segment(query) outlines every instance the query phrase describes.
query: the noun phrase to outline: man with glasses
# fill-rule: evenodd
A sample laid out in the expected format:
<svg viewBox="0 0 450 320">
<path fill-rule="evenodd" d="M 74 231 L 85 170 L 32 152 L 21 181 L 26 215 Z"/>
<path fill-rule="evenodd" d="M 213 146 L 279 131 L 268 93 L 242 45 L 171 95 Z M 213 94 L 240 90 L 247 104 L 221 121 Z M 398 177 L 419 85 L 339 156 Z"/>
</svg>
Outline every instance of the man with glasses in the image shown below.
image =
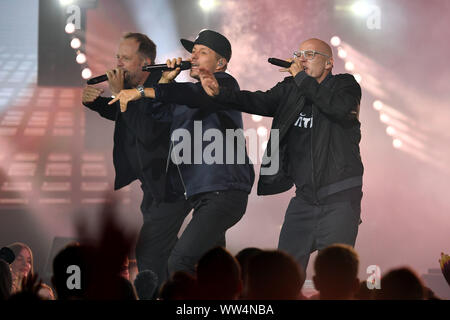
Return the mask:
<svg viewBox="0 0 450 320">
<path fill-rule="evenodd" d="M 278 248 L 294 256 L 306 272 L 310 254 L 316 250 L 321 250 L 334 243 L 342 243 L 354 246 L 360 221 L 360 207 L 362 196 L 362 183 L 363 167 L 360 155 L 359 144 L 361 136 L 360 123 L 358 119 L 361 94 L 361 88 L 352 75 L 348 74 L 332 75 L 333 62 L 332 51 L 328 44 L 318 39 L 310 39 L 300 44 L 300 50 L 295 52 L 290 68 L 282 70 L 292 74 L 266 92 L 232 91 L 219 86 L 215 78 L 205 70 L 201 70 L 200 78 L 204 89 L 208 95 L 214 96 L 218 104 L 210 107 L 223 106 L 258 115 L 273 117 L 272 130 L 279 130 L 279 140 L 278 149 L 272 148 L 270 140 L 264 157 L 279 151 L 279 169 L 277 173 L 270 175 L 261 174 L 258 183 L 258 195 L 267 195 L 281 193 L 288 190 L 295 184 L 296 196 L 292 198 L 287 209 L 279 240 Z"/>
</svg>

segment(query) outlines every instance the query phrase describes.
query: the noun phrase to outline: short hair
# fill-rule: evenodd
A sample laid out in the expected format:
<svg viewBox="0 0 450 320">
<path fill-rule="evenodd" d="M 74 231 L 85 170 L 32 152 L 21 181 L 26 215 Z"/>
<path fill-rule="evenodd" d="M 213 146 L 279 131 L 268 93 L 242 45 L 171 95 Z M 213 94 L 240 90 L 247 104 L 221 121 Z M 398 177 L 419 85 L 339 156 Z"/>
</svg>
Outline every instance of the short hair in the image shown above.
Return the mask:
<svg viewBox="0 0 450 320">
<path fill-rule="evenodd" d="M 280 250 L 267 250 L 256 254 L 249 260 L 247 270 L 248 299 L 253 299 L 290 300 L 297 299 L 300 293 L 305 280 L 305 276 L 303 271 L 292 256 Z"/>
<path fill-rule="evenodd" d="M 423 283 L 417 274 L 409 267 L 403 267 L 391 270 L 381 278 L 381 289 L 376 291 L 376 300 L 414 300 L 418 299 L 421 300 L 425 298 L 425 291 Z"/>
<path fill-rule="evenodd" d="M 85 297 L 89 276 L 88 256 L 87 247 L 76 242 L 69 244 L 60 251 L 55 257 L 53 261 L 53 284 L 58 300 L 66 300 L 74 298 L 81 298 Z M 67 273 L 67 268 L 72 265 L 75 265 L 79 267 L 81 271 L 81 289 L 68 289 L 66 284 L 68 276 Z"/>
<path fill-rule="evenodd" d="M 208 294 L 202 298 L 212 299 L 223 298 L 223 294 L 229 297 L 235 294 L 239 294 L 241 287 L 241 270 L 238 262 L 224 247 L 215 247 L 204 254 L 197 263 L 197 281 L 202 294 Z"/>
<path fill-rule="evenodd" d="M 343 244 L 334 244 L 324 249 L 319 251 L 314 264 L 315 275 L 319 278 L 321 283 L 325 283 L 328 290 L 340 292 L 350 290 L 354 284 L 354 280 L 358 278 L 359 258 L 357 253 L 351 246 Z"/>
<path fill-rule="evenodd" d="M 138 52 L 140 54 L 144 57 L 150 58 L 151 60 L 151 64 L 155 64 L 156 54 L 156 44 L 147 36 L 145 34 L 139 33 L 128 32 L 121 38 L 124 39 L 133 39 L 137 41 L 139 45 Z"/>
</svg>

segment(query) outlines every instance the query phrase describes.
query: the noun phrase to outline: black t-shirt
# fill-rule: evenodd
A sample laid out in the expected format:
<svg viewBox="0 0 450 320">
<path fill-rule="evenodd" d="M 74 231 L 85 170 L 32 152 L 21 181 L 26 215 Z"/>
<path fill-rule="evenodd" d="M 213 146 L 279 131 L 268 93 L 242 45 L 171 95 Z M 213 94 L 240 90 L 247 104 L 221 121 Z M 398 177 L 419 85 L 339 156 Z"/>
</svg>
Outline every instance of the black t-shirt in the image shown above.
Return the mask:
<svg viewBox="0 0 450 320">
<path fill-rule="evenodd" d="M 307 99 L 304 107 L 288 133 L 288 166 L 289 174 L 295 183 L 297 196 L 310 203 L 315 203 L 313 183 L 313 157 L 311 141 L 312 130 L 314 123 L 317 119 L 312 112 L 312 102 Z M 350 188 L 328 196 L 324 199 L 320 199 L 320 204 L 328 204 L 346 200 L 355 201 L 360 201 L 362 194 L 361 187 Z M 316 171 L 321 168 L 315 168 Z"/>
<path fill-rule="evenodd" d="M 305 106 L 300 113 L 297 119 L 289 130 L 287 138 L 288 140 L 288 166 L 289 174 L 295 182 L 297 196 L 301 196 L 305 200 L 312 202 L 314 202 L 312 176 L 312 166 L 311 133 L 314 122 L 312 115 L 312 105 L 311 101 L 307 100 Z"/>
</svg>

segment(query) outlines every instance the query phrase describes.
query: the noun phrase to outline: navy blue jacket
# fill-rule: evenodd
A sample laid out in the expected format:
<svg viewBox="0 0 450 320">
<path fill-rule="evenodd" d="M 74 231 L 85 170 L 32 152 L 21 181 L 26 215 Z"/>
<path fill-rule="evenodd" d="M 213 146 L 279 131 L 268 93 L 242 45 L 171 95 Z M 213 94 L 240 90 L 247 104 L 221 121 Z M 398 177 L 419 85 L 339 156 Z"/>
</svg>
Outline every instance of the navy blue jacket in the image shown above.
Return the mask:
<svg viewBox="0 0 450 320">
<path fill-rule="evenodd" d="M 225 190 L 240 190 L 250 193 L 254 180 L 254 170 L 246 151 L 245 144 L 232 143 L 234 158 L 228 165 L 226 159 L 230 152 L 226 147 L 226 129 L 243 129 L 243 125 L 241 112 L 233 110 L 215 110 L 207 107 L 213 101 L 204 91 L 200 83 L 181 83 L 159 84 L 154 86 L 155 92 L 155 100 L 166 104 L 171 104 L 173 109 L 172 135 L 176 133 L 188 133 L 191 138 L 191 150 L 190 163 L 182 163 L 177 165 L 170 161 L 169 173 L 173 189 L 184 192 L 186 198 L 200 193 Z M 223 157 L 214 158 L 223 163 L 205 163 L 204 154 L 218 154 L 210 152 L 215 138 L 210 141 L 203 141 L 203 135 L 207 129 L 215 129 L 222 137 Z M 239 86 L 236 80 L 228 73 L 214 73 L 220 85 L 239 92 Z M 238 147 L 244 153 L 245 159 L 244 163 L 237 164 L 236 156 Z M 184 139 L 180 138 L 174 140 L 171 146 L 176 151 L 180 150 Z M 178 161 L 187 149 L 182 152 L 172 152 L 179 156 Z M 181 184 L 177 184 L 177 180 L 181 180 Z M 198 144 L 196 150 L 195 140 Z M 214 134 L 214 130 L 209 132 Z"/>
</svg>

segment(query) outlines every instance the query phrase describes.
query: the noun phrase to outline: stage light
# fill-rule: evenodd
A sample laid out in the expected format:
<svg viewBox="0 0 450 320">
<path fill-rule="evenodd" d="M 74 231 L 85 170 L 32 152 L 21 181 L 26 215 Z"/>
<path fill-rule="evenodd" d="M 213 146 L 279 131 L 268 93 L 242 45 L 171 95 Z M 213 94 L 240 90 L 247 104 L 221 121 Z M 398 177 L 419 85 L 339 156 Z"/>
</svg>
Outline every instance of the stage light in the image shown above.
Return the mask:
<svg viewBox="0 0 450 320">
<path fill-rule="evenodd" d="M 80 48 L 81 44 L 81 42 L 78 38 L 74 38 L 74 40 L 73 38 L 70 44 L 73 49 L 77 49 Z"/>
<path fill-rule="evenodd" d="M 355 80 L 359 83 L 362 81 L 362 76 L 360 74 L 356 73 L 354 75 Z"/>
<path fill-rule="evenodd" d="M 339 46 L 341 43 L 341 39 L 337 36 L 333 36 L 330 41 L 331 45 L 335 47 Z"/>
<path fill-rule="evenodd" d="M 380 121 L 383 123 L 388 123 L 390 121 L 390 117 L 388 115 L 384 114 L 380 114 Z"/>
<path fill-rule="evenodd" d="M 383 103 L 381 101 L 377 100 L 373 102 L 373 108 L 378 111 L 380 111 L 383 107 Z"/>
<path fill-rule="evenodd" d="M 81 64 L 85 63 L 87 59 L 85 54 L 83 53 L 78 53 L 76 59 L 77 63 Z"/>
<path fill-rule="evenodd" d="M 65 27 L 65 32 L 69 34 L 73 34 L 71 33 L 75 32 L 75 25 L 72 23 L 68 23 Z"/>
<path fill-rule="evenodd" d="M 73 3 L 73 0 L 59 0 L 59 1 L 62 6 L 66 6 Z"/>
<path fill-rule="evenodd" d="M 395 139 L 394 138 L 393 143 L 394 148 L 401 148 L 403 143 L 402 142 L 400 139 Z"/>
<path fill-rule="evenodd" d="M 351 62 L 349 61 L 345 63 L 345 69 L 348 71 L 353 71 L 354 69 L 354 64 Z"/>
<path fill-rule="evenodd" d="M 355 15 L 361 16 L 365 16 L 369 14 L 371 9 L 371 6 L 365 1 L 358 1 L 352 5 L 351 9 Z"/>
<path fill-rule="evenodd" d="M 258 136 L 264 137 L 267 136 L 267 132 L 268 132 L 267 128 L 263 126 L 261 126 L 257 128 L 257 132 Z"/>
<path fill-rule="evenodd" d="M 208 11 L 212 9 L 216 4 L 216 1 L 214 0 L 200 0 L 199 3 L 200 6 L 203 10 Z"/>
<path fill-rule="evenodd" d="M 395 128 L 394 128 L 390 126 L 389 125 L 386 129 L 386 133 L 390 136 L 392 136 L 396 134 L 396 132 Z"/>
<path fill-rule="evenodd" d="M 339 47 L 338 50 L 338 56 L 343 59 L 345 59 L 347 57 L 347 53 L 343 48 Z"/>
<path fill-rule="evenodd" d="M 261 121 L 263 117 L 259 115 L 252 115 L 252 120 L 255 122 L 259 122 Z"/>
<path fill-rule="evenodd" d="M 87 67 L 83 69 L 81 74 L 83 79 L 87 79 L 91 78 L 92 74 L 91 70 Z"/>
</svg>

